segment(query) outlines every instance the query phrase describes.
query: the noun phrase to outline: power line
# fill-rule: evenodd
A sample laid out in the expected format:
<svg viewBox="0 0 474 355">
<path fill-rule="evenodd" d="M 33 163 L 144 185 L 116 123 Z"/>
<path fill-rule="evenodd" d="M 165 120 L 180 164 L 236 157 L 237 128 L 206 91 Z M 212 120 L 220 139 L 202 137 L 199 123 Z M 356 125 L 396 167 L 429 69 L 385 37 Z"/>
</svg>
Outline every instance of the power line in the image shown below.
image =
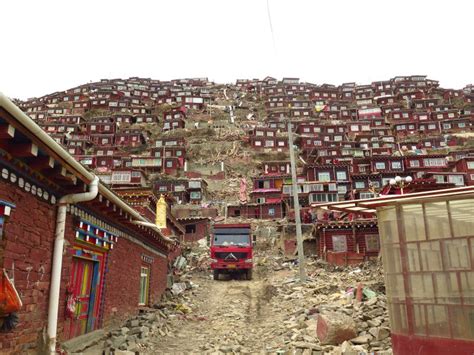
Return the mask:
<svg viewBox="0 0 474 355">
<path fill-rule="evenodd" d="M 273 46 L 275 54 L 277 53 L 276 42 L 275 43 L 274 33 L 273 29 L 271 16 L 269 4 L 269 0 L 266 1 L 267 5 L 267 11 L 269 23 L 272 39 Z"/>
</svg>

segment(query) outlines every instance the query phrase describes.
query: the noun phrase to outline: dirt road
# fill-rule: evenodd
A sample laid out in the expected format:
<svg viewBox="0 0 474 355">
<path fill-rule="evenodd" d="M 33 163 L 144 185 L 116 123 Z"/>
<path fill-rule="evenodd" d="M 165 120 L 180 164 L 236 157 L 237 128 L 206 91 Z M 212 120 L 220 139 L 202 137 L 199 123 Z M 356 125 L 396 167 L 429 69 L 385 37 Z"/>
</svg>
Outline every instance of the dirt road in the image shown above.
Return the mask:
<svg viewBox="0 0 474 355">
<path fill-rule="evenodd" d="M 170 336 L 155 342 L 150 338 L 151 353 L 162 353 L 199 352 L 217 350 L 224 352 L 257 352 L 276 348 L 282 343 L 282 339 L 275 332 L 274 322 L 280 322 L 283 315 L 272 311 L 272 306 L 270 302 L 274 292 L 273 287 L 257 273 L 255 279 L 251 281 L 237 280 L 212 281 L 208 275 L 203 275 L 193 280 L 199 286 L 193 299 L 192 312 L 184 317 L 172 319 L 173 328 L 178 330 L 174 336 Z"/>
</svg>

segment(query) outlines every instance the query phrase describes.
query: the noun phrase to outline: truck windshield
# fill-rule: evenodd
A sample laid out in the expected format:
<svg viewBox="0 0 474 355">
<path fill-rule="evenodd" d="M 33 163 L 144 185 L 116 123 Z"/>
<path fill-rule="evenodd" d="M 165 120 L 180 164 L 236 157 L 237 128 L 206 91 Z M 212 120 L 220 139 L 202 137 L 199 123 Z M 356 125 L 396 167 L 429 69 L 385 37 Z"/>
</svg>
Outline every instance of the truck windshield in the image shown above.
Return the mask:
<svg viewBox="0 0 474 355">
<path fill-rule="evenodd" d="M 238 246 L 248 246 L 250 245 L 249 236 L 247 235 L 215 235 L 214 238 L 214 242 L 213 244 L 217 246 L 229 246 L 233 245 Z"/>
</svg>

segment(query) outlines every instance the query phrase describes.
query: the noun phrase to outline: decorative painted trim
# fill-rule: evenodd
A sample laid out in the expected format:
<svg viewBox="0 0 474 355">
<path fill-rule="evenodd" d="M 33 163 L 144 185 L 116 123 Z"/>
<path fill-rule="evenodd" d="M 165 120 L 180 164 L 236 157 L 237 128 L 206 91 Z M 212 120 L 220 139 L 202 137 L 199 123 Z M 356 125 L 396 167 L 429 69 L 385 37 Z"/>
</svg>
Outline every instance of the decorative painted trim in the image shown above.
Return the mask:
<svg viewBox="0 0 474 355">
<path fill-rule="evenodd" d="M 57 202 L 56 196 L 52 192 L 48 191 L 43 187 L 22 176 L 12 169 L 4 166 L 1 170 L 1 178 L 6 182 L 11 184 L 16 185 L 21 189 L 36 196 L 40 199 L 53 205 Z"/>
<path fill-rule="evenodd" d="M 114 245 L 118 240 L 118 237 L 114 235 L 108 231 L 98 227 L 94 225 L 84 221 L 80 221 L 78 227 L 76 227 L 76 239 L 86 242 L 105 249 L 109 250 L 113 249 Z"/>
<path fill-rule="evenodd" d="M 78 217 L 83 221 L 103 229 L 107 231 L 111 234 L 117 237 L 123 238 L 129 241 L 142 247 L 151 253 L 164 258 L 168 256 L 164 254 L 149 246 L 127 233 L 105 222 L 85 211 L 78 207 L 74 205 L 67 205 L 67 211 L 71 214 Z"/>
<path fill-rule="evenodd" d="M 146 263 L 151 264 L 154 262 L 154 258 L 143 253 L 142 252 L 141 257 L 142 261 Z"/>
</svg>

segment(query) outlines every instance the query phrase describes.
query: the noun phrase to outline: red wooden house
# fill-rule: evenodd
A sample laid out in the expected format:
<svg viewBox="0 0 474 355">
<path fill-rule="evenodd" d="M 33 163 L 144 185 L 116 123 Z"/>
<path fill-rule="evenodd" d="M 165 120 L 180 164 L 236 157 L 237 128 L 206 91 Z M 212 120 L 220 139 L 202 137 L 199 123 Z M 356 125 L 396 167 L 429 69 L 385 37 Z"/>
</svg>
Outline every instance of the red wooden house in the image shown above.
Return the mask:
<svg viewBox="0 0 474 355">
<path fill-rule="evenodd" d="M 150 114 L 146 115 L 144 114 L 140 114 L 135 116 L 135 123 L 157 123 L 158 121 L 158 117 L 154 115 Z"/>
<path fill-rule="evenodd" d="M 167 120 L 163 122 L 163 131 L 168 131 L 176 129 L 184 129 L 186 124 L 184 119 L 180 118 L 177 119 L 173 119 Z"/>
<path fill-rule="evenodd" d="M 268 189 L 262 188 L 264 189 L 255 189 L 250 192 L 250 198 L 252 203 L 256 203 L 260 204 L 265 203 L 280 203 L 282 200 L 282 190 L 277 188 L 266 188 Z"/>
<path fill-rule="evenodd" d="M 474 155 L 470 155 L 472 156 L 467 156 L 458 160 L 455 162 L 453 171 L 458 172 L 465 173 L 466 177 L 465 176 L 465 181 L 466 185 L 474 185 Z"/>
<path fill-rule="evenodd" d="M 176 199 L 178 203 L 189 203 L 189 196 L 187 190 L 187 179 L 179 179 L 173 178 L 175 179 L 159 179 L 154 181 L 153 189 L 156 195 L 167 194 L 172 195 Z"/>
<path fill-rule="evenodd" d="M 122 114 L 122 113 L 114 116 L 114 121 L 118 124 L 130 124 L 134 123 L 133 115 L 129 114 Z"/>
<path fill-rule="evenodd" d="M 227 205 L 227 217 L 236 217 L 246 219 L 280 219 L 285 217 L 286 213 L 285 206 L 281 203 L 264 203 L 260 204 L 252 203 L 241 205 L 242 204 L 232 205 Z"/>
<path fill-rule="evenodd" d="M 163 113 L 163 120 L 171 120 L 182 119 L 186 119 L 186 113 L 187 109 L 183 106 L 184 107 L 174 108 L 172 109 Z"/>
<path fill-rule="evenodd" d="M 380 249 L 380 242 L 376 219 L 361 219 L 352 221 L 336 221 L 324 220 L 316 222 L 316 242 L 318 255 L 331 264 L 344 265 L 358 264 L 370 259 L 378 257 Z"/>
<path fill-rule="evenodd" d="M 143 135 L 142 130 L 136 129 L 125 129 L 115 132 L 115 145 L 117 146 L 136 147 L 145 144 L 145 138 Z"/>
<path fill-rule="evenodd" d="M 291 172 L 290 162 L 286 161 L 266 161 L 261 164 L 262 166 L 263 174 L 266 175 L 289 175 Z"/>
<path fill-rule="evenodd" d="M 116 128 L 115 119 L 111 117 L 102 117 L 98 118 L 95 118 L 91 120 L 86 123 L 86 133 L 90 135 L 91 134 L 111 134 L 115 133 Z"/>
<path fill-rule="evenodd" d="M 406 173 L 415 177 L 422 177 L 425 172 L 441 172 L 446 170 L 448 163 L 445 155 L 415 155 L 411 156 L 405 156 L 405 169 Z"/>
<path fill-rule="evenodd" d="M 288 148 L 288 138 L 283 134 L 279 134 L 276 129 L 266 128 L 261 128 L 259 127 L 249 132 L 249 140 L 250 144 L 253 148 L 260 149 L 264 149 L 280 151 Z"/>
<path fill-rule="evenodd" d="M 118 168 L 114 168 L 111 172 L 110 184 L 111 186 L 126 187 L 138 186 L 145 187 L 146 185 L 146 179 L 145 175 L 141 170 L 135 169 Z"/>
</svg>

